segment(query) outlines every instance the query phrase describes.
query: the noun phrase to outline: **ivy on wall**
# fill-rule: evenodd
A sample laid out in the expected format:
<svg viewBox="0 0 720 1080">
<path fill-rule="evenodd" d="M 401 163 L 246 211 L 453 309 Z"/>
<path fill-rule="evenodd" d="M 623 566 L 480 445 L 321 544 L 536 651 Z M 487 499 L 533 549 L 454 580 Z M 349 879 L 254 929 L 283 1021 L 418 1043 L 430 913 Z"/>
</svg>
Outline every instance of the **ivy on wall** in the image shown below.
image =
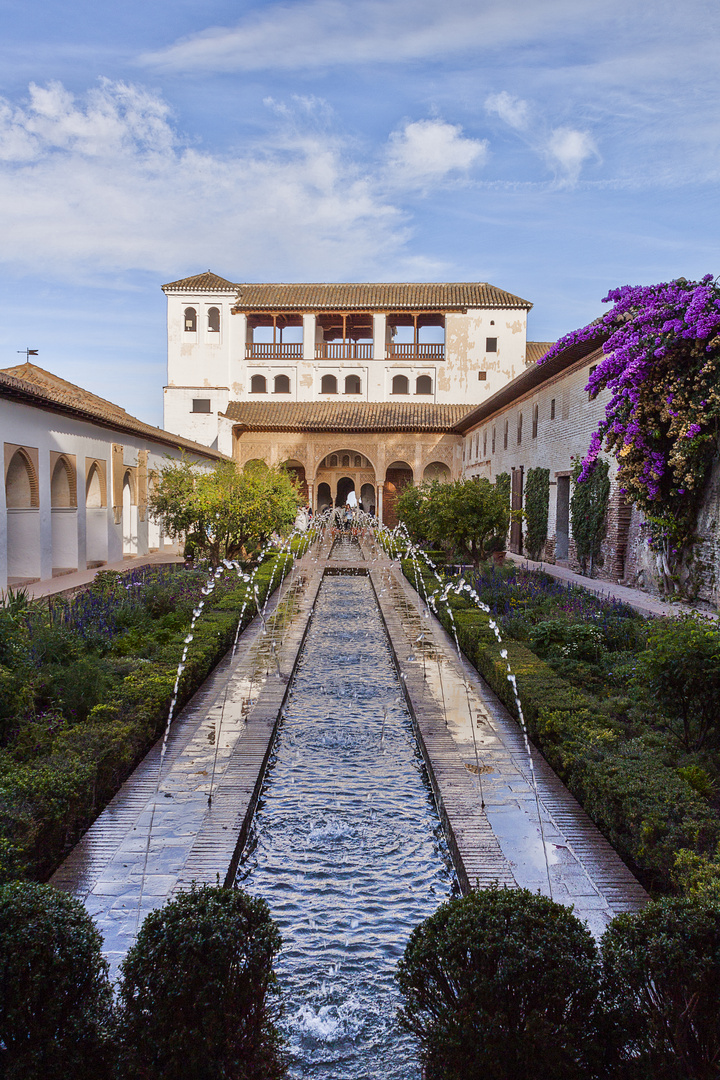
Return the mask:
<svg viewBox="0 0 720 1080">
<path fill-rule="evenodd" d="M 550 469 L 538 467 L 529 469 L 526 477 L 524 498 L 525 504 L 526 528 L 525 542 L 528 553 L 533 560 L 540 557 L 544 549 L 548 531 L 549 492 L 550 484 Z"/>
<path fill-rule="evenodd" d="M 607 459 L 597 458 L 592 472 L 579 482 L 584 465 L 579 459 L 574 459 L 572 478 L 572 490 L 570 505 L 572 532 L 575 543 L 576 556 L 582 568 L 583 573 L 593 577 L 593 569 L 600 556 L 610 495 L 609 464 Z"/>
</svg>

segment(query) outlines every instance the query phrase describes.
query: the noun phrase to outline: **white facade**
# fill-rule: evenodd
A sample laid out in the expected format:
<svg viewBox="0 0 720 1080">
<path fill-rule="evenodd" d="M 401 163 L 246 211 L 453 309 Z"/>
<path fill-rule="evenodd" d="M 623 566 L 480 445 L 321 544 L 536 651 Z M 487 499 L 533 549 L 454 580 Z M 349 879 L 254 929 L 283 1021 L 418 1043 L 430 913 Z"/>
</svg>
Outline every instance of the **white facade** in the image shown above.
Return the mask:
<svg viewBox="0 0 720 1080">
<path fill-rule="evenodd" d="M 0 425 L 4 483 L 0 487 L 0 590 L 123 559 L 163 548 L 165 540 L 147 514 L 147 496 L 152 472 L 162 466 L 167 455 L 179 457 L 182 451 L 158 431 L 158 438 L 119 430 L 99 419 L 76 417 L 48 407 L 30 403 L 33 387 L 27 386 L 26 402 L 6 393 L 0 384 Z M 211 467 L 211 456 L 186 450 L 189 459 Z"/>
<path fill-rule="evenodd" d="M 422 307 L 422 291 L 433 286 L 412 286 L 418 293 L 414 338 L 411 313 L 348 307 L 344 316 L 367 322 L 363 332 L 340 344 L 327 333 L 328 312 L 283 309 L 281 292 L 275 313 L 242 310 L 242 288 L 208 273 L 164 287 L 168 301 L 168 379 L 164 394 L 164 427 L 169 430 L 218 449 L 218 419 L 231 401 L 304 402 L 343 400 L 363 402 L 389 402 L 408 400 L 440 404 L 480 404 L 525 369 L 527 312 L 530 304 L 488 287 L 494 296 L 505 297 L 515 306 L 489 306 L 443 311 L 440 305 Z M 353 286 L 297 287 L 320 290 Z M 388 286 L 364 286 L 365 290 L 385 290 Z M 417 324 L 432 317 L 436 325 Z"/>
</svg>

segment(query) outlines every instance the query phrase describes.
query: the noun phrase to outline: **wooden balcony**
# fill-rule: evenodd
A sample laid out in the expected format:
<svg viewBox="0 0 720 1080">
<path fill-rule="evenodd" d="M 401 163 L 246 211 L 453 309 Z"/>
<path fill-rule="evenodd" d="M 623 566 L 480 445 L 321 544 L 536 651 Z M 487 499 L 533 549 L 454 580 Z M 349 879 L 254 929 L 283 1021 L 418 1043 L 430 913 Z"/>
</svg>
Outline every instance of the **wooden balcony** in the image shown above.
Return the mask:
<svg viewBox="0 0 720 1080">
<path fill-rule="evenodd" d="M 387 358 L 412 361 L 418 360 L 429 361 L 443 361 L 445 354 L 445 344 L 402 344 L 392 343 L 387 346 Z"/>
<path fill-rule="evenodd" d="M 374 345 L 370 342 L 364 343 L 345 341 L 343 342 L 326 342 L 316 345 L 315 355 L 317 359 L 342 359 L 367 360 L 372 359 Z"/>
<path fill-rule="evenodd" d="M 247 343 L 246 348 L 246 359 L 258 360 L 279 359 L 293 360 L 302 358 L 303 347 L 301 343 Z"/>
</svg>

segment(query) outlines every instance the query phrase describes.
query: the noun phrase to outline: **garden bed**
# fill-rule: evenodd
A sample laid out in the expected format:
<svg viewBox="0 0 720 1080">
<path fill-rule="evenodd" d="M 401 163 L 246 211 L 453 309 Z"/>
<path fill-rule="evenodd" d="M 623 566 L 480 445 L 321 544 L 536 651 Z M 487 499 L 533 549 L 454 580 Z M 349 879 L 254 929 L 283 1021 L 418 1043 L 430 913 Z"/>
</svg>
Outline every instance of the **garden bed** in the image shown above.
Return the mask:
<svg viewBox="0 0 720 1080">
<path fill-rule="evenodd" d="M 219 577 L 209 593 L 206 570 L 172 566 L 143 568 L 120 574 L 101 571 L 87 589 L 70 599 L 54 598 L 47 602 L 29 602 L 22 594 L 8 597 L 0 610 L 0 881 L 21 877 L 43 879 L 50 875 L 79 836 L 90 825 L 164 729 L 184 647 L 190 645 L 179 685 L 176 712 L 188 701 L 232 644 L 244 603 L 243 628 L 255 615 L 255 600 L 247 585 L 232 569 Z M 280 583 L 291 557 L 272 557 L 263 562 L 254 577 L 260 599 Z M 205 604 L 188 643 L 188 628 L 201 600 Z"/>
<path fill-rule="evenodd" d="M 486 615 L 468 597 L 449 596 L 461 649 L 512 714 L 517 715 L 515 699 L 508 677 L 507 663 L 516 677 L 524 714 L 533 741 L 612 844 L 651 890 L 667 893 L 682 887 L 676 861 L 688 864 L 689 857 L 707 873 L 720 840 L 720 818 L 716 794 L 718 778 L 716 733 L 712 732 L 702 747 L 687 747 L 639 674 L 648 654 L 648 641 L 663 623 L 644 618 L 623 604 L 598 597 L 576 586 L 565 586 L 543 574 L 506 566 L 501 569 L 488 566 L 465 576 L 491 610 L 504 639 L 501 647 Z M 437 579 L 425 568 L 422 581 L 429 592 L 438 589 Z M 402 566 L 411 585 L 417 586 L 414 564 L 406 559 Z M 441 607 L 438 613 L 445 627 L 452 632 L 451 615 Z M 506 648 L 508 663 L 500 654 Z"/>
</svg>

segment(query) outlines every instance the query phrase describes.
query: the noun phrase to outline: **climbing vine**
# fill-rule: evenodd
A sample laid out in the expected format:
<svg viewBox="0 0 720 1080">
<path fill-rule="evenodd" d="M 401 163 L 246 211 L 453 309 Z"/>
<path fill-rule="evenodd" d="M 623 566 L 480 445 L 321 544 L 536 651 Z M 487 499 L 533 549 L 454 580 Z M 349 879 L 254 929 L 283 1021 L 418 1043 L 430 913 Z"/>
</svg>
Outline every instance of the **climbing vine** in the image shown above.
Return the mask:
<svg viewBox="0 0 720 1080">
<path fill-rule="evenodd" d="M 549 469 L 539 467 L 529 469 L 527 475 L 525 483 L 525 497 L 526 533 L 525 540 L 527 551 L 531 558 L 536 559 L 542 554 L 547 539 L 550 480 L 550 473 Z"/>
<path fill-rule="evenodd" d="M 614 305 L 600 320 L 561 339 L 543 358 L 544 362 L 578 341 L 602 340 L 605 355 L 592 374 L 586 388 L 593 398 L 605 388 L 611 393 L 604 417 L 593 435 L 577 481 L 580 487 L 592 477 L 603 445 L 618 458 L 620 491 L 645 514 L 651 546 L 661 557 L 666 578 L 693 540 L 695 522 L 711 462 L 716 452 L 720 415 L 720 285 L 708 274 L 700 281 L 676 280 L 651 286 L 624 286 L 610 292 L 604 301 Z"/>
<path fill-rule="evenodd" d="M 584 463 L 575 458 L 572 472 L 573 488 L 570 501 L 571 522 L 576 555 L 584 573 L 593 574 L 593 568 L 601 553 L 601 546 L 605 533 L 605 524 L 610 494 L 609 463 L 606 459 L 597 458 L 592 472 L 583 479 L 582 474 Z"/>
</svg>

